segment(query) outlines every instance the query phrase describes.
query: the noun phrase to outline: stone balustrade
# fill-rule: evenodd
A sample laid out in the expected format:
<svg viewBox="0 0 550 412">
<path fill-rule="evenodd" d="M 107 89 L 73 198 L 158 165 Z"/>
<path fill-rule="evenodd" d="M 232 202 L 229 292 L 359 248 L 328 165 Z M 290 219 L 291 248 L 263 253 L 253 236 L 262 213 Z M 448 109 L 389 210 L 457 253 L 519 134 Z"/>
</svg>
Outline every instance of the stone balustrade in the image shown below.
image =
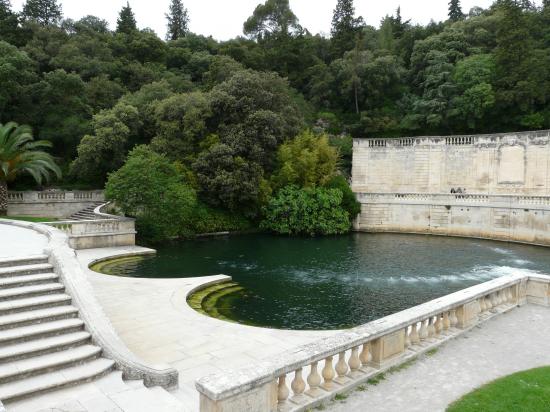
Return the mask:
<svg viewBox="0 0 550 412">
<path fill-rule="evenodd" d="M 498 278 L 386 317 L 302 347 L 269 361 L 259 363 L 239 371 L 208 376 L 198 380 L 195 385 L 201 396 L 200 407 L 201 412 L 282 411 L 303 411 L 363 383 L 393 366 L 414 358 L 492 317 L 528 302 L 549 306 L 550 276 L 529 276 L 517 274 Z"/>
<path fill-rule="evenodd" d="M 8 191 L 8 202 L 16 202 L 41 203 L 46 200 L 55 202 L 86 201 L 100 202 L 105 200 L 103 191 L 97 191 Z"/>
<path fill-rule="evenodd" d="M 86 208 L 105 201 L 104 192 L 96 189 L 95 191 L 8 191 L 8 216 L 25 216 L 40 217 L 67 218 L 76 213 Z"/>
</svg>

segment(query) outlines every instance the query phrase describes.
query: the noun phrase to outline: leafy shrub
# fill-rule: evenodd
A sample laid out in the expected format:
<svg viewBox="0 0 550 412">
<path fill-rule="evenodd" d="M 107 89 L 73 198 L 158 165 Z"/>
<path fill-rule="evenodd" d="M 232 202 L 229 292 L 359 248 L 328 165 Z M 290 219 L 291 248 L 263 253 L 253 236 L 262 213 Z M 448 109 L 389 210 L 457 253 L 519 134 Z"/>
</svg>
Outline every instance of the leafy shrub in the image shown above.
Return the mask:
<svg viewBox="0 0 550 412">
<path fill-rule="evenodd" d="M 261 228 L 281 234 L 296 235 L 327 235 L 342 234 L 348 232 L 351 226 L 348 212 L 341 207 L 343 194 L 340 189 L 312 188 L 300 189 L 295 186 L 287 186 L 279 191 L 264 209 L 265 217 L 261 224 Z"/>
<path fill-rule="evenodd" d="M 350 218 L 355 218 L 361 211 L 361 204 L 357 201 L 356 196 L 352 191 L 348 183 L 344 177 L 339 175 L 331 179 L 331 180 L 326 186 L 327 188 L 338 189 L 342 192 L 343 196 L 341 205 L 349 214 Z"/>
</svg>

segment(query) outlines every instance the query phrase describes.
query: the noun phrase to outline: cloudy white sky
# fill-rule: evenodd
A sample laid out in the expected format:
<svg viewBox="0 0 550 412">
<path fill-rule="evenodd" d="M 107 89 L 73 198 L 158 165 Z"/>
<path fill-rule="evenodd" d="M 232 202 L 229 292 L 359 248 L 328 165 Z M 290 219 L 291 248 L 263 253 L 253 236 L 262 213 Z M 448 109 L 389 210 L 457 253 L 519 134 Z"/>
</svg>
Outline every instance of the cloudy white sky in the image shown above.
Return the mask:
<svg viewBox="0 0 550 412">
<path fill-rule="evenodd" d="M 184 5 L 189 10 L 191 21 L 190 27 L 193 32 L 205 35 L 211 35 L 218 40 L 225 40 L 242 34 L 242 26 L 247 17 L 251 15 L 256 5 L 265 0 L 184 0 Z M 400 4 L 403 19 L 410 19 L 416 23 L 427 23 L 432 19 L 437 21 L 446 19 L 448 0 L 355 0 L 356 12 L 364 17 L 368 24 L 377 26 L 384 15 L 393 13 Z M 331 15 L 338 0 L 290 0 L 291 6 L 303 26 L 313 33 L 330 33 Z M 119 11 L 127 0 L 61 0 L 65 17 L 76 19 L 91 14 L 107 20 L 113 30 L 116 26 L 116 19 Z M 140 28 L 150 27 L 159 35 L 164 37 L 166 29 L 165 13 L 171 0 L 130 0 L 130 4 L 133 9 Z M 488 7 L 494 0 L 463 0 L 461 5 L 466 13 L 472 6 Z M 20 10 L 25 0 L 12 0 L 12 5 L 16 10 Z"/>
</svg>

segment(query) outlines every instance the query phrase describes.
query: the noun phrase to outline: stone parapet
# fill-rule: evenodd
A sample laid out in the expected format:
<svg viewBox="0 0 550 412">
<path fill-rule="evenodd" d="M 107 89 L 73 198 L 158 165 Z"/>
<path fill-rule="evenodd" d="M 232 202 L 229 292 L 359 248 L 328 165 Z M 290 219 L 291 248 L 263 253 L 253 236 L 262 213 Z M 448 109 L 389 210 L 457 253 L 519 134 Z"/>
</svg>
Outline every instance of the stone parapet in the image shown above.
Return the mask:
<svg viewBox="0 0 550 412">
<path fill-rule="evenodd" d="M 12 191 L 8 192 L 8 216 L 22 216 L 41 217 L 66 218 L 79 211 L 97 203 L 105 201 L 104 192 L 100 191 Z"/>
<path fill-rule="evenodd" d="M 550 276 L 533 277 L 517 274 L 499 278 L 446 296 L 299 348 L 267 362 L 261 362 L 243 370 L 207 376 L 198 380 L 195 385 L 201 396 L 200 412 L 283 411 L 303 411 L 315 406 L 341 392 L 345 392 L 393 366 L 420 355 L 490 318 L 527 302 L 548 305 L 548 288 L 550 284 Z"/>
</svg>

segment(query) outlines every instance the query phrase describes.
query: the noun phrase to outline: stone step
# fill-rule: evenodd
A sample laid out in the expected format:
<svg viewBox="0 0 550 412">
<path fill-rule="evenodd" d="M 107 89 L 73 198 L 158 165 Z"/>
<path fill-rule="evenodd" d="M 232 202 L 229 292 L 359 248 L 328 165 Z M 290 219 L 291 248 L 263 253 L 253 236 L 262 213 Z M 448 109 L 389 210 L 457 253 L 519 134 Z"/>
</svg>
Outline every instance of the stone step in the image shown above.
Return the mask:
<svg viewBox="0 0 550 412">
<path fill-rule="evenodd" d="M 88 332 L 82 331 L 50 337 L 42 339 L 25 342 L 14 345 L 8 345 L 0 348 L 0 363 L 4 363 L 41 355 L 51 353 L 62 351 L 71 348 L 87 343 L 90 339 L 91 336 Z"/>
<path fill-rule="evenodd" d="M 26 359 L 19 360 L 0 365 L 0 384 L 7 383 L 52 371 L 65 367 L 73 366 L 84 362 L 93 360 L 98 358 L 102 351 L 100 347 L 92 345 L 83 345 L 78 347 Z"/>
<path fill-rule="evenodd" d="M 48 255 L 37 255 L 35 256 L 29 256 L 17 258 L 0 259 L 0 268 L 10 267 L 17 266 L 24 266 L 48 263 Z"/>
<path fill-rule="evenodd" d="M 40 263 L 42 264 L 23 265 L 19 266 L 7 267 L 0 268 L 0 277 L 8 277 L 28 275 L 32 274 L 45 273 L 51 273 L 53 270 L 53 265 L 46 263 Z"/>
<path fill-rule="evenodd" d="M 73 306 L 66 305 L 64 306 L 60 306 L 42 309 L 20 312 L 2 316 L 0 316 L 0 330 L 4 330 L 38 323 L 58 320 L 72 318 L 76 317 L 78 314 L 78 309 Z"/>
<path fill-rule="evenodd" d="M 104 358 L 100 358 L 90 362 L 56 371 L 13 382 L 0 385 L 0 401 L 11 401 L 24 398 L 31 395 L 45 392 L 81 383 L 88 382 L 109 372 L 114 368 L 114 361 Z"/>
<path fill-rule="evenodd" d="M 1 316 L 13 313 L 28 311 L 70 304 L 71 300 L 70 296 L 66 294 L 52 294 L 48 295 L 0 302 L 0 316 Z"/>
<path fill-rule="evenodd" d="M 58 275 L 54 273 L 41 273 L 37 274 L 27 275 L 21 276 L 0 278 L 0 289 L 4 289 L 16 287 L 21 286 L 27 286 L 41 284 L 59 280 L 58 279 Z"/>
<path fill-rule="evenodd" d="M 64 284 L 58 283 L 52 283 L 15 287 L 16 288 L 2 289 L 0 291 L 0 302 L 36 296 L 41 296 L 51 294 L 56 294 L 62 292 L 64 289 Z"/>
<path fill-rule="evenodd" d="M 36 339 L 48 337 L 63 334 L 75 332 L 82 330 L 84 326 L 84 322 L 78 318 L 69 318 L 55 321 L 9 329 L 0 332 L 0 345 L 11 344 L 13 345 L 19 342 L 24 342 Z"/>
</svg>

